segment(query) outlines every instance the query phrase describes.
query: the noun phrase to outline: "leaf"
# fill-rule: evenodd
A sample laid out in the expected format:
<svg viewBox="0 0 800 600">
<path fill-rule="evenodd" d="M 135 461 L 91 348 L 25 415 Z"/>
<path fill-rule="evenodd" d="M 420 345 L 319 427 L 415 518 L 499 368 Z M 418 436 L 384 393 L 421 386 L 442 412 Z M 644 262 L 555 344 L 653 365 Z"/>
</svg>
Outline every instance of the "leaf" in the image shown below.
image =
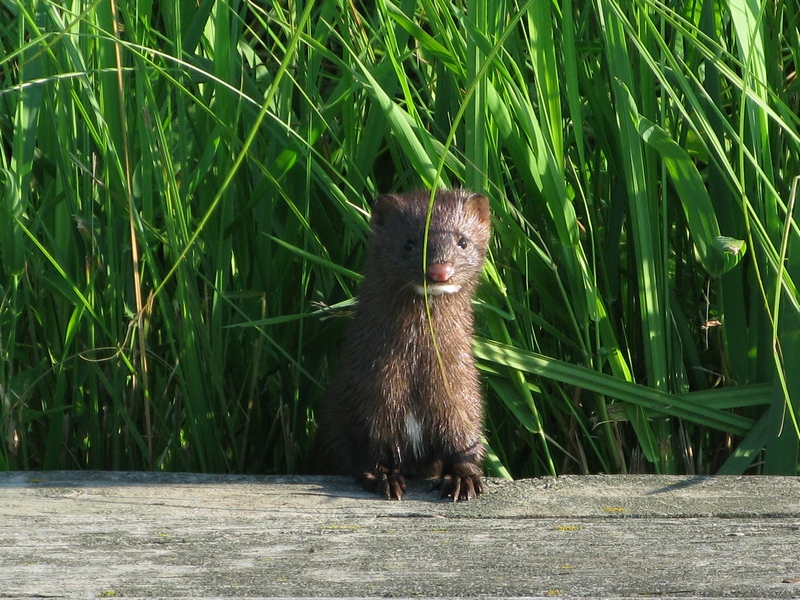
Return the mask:
<svg viewBox="0 0 800 600">
<path fill-rule="evenodd" d="M 519 370 L 583 388 L 590 391 L 631 403 L 643 408 L 654 410 L 660 413 L 683 418 L 699 424 L 743 436 L 751 429 L 753 421 L 749 419 L 697 403 L 686 397 L 663 392 L 641 385 L 619 379 L 612 376 L 521 349 L 487 340 L 476 340 L 474 344 L 475 355 L 480 359 L 491 361 Z"/>
<path fill-rule="evenodd" d="M 668 172 L 681 203 L 701 264 L 710 275 L 718 277 L 734 268 L 740 261 L 746 248 L 745 241 L 720 235 L 718 223 L 711 200 L 701 176 L 688 153 L 659 126 L 637 113 L 633 113 L 632 116 L 639 134 L 645 142 L 658 152 Z M 631 97 L 631 108 L 635 111 L 635 106 Z"/>
</svg>

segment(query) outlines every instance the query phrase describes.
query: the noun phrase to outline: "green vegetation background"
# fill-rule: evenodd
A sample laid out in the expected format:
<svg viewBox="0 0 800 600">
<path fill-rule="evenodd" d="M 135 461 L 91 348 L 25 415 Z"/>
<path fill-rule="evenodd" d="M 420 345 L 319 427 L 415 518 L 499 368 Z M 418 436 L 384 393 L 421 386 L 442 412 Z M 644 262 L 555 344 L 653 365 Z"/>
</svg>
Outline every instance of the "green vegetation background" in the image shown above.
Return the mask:
<svg viewBox="0 0 800 600">
<path fill-rule="evenodd" d="M 465 186 L 490 196 L 496 230 L 476 307 L 478 327 L 475 350 L 486 383 L 488 472 L 517 477 L 561 473 L 617 472 L 797 474 L 800 319 L 800 234 L 794 215 L 798 171 L 800 6 L 792 1 L 533 0 L 529 1 L 343 0 L 250 2 L 233 0 L 109 1 L 0 0 L 0 469 L 151 469 L 258 473 L 303 471 L 314 429 L 314 418 L 358 283 L 371 199 L 383 192 L 433 186 Z"/>
</svg>

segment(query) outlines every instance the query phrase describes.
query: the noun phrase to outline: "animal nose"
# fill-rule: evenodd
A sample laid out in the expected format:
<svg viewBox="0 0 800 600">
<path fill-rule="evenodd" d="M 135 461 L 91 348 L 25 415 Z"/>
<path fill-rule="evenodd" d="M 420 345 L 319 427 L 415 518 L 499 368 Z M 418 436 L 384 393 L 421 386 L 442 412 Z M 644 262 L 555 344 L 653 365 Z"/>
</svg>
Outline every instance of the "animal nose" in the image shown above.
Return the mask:
<svg viewBox="0 0 800 600">
<path fill-rule="evenodd" d="M 427 275 L 434 282 L 440 283 L 449 281 L 454 274 L 455 271 L 451 263 L 433 263 L 428 266 Z"/>
</svg>

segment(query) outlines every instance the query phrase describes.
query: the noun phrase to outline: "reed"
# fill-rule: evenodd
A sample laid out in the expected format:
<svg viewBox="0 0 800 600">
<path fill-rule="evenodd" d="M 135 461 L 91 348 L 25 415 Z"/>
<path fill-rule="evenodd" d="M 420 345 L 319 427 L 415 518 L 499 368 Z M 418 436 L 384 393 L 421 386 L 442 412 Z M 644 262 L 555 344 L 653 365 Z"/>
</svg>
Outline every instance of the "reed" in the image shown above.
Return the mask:
<svg viewBox="0 0 800 600">
<path fill-rule="evenodd" d="M 0 5 L 0 469 L 143 469 L 262 473 L 303 471 L 315 430 L 314 418 L 358 283 L 371 198 L 386 191 L 461 184 L 489 195 L 496 229 L 476 307 L 478 330 L 475 348 L 486 383 L 488 472 L 508 476 L 606 472 L 797 474 L 800 373 L 790 362 L 800 350 L 800 233 L 794 215 L 800 159 L 797 7 L 791 3 L 566 0 L 562 3 L 504 0 L 474 4 L 433 0 L 281 2 L 16 2 Z"/>
</svg>

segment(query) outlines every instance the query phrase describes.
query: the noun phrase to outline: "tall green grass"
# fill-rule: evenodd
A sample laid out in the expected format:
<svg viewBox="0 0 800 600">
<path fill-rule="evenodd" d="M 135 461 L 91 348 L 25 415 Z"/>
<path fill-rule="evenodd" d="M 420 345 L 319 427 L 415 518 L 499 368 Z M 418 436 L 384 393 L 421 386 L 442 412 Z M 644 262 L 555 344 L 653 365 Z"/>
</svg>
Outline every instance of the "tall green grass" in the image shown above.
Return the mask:
<svg viewBox="0 0 800 600">
<path fill-rule="evenodd" d="M 794 215 L 800 159 L 797 5 L 788 2 L 514 1 L 236 2 L 7 2 L 0 4 L 0 469 L 78 468 L 197 470 L 219 472 L 296 472 L 304 469 L 320 401 L 359 281 L 371 199 L 381 192 L 461 184 L 489 195 L 494 215 L 494 240 L 476 306 L 478 329 L 475 350 L 486 383 L 488 470 L 514 477 L 574 472 L 797 473 L 800 373 L 791 363 L 800 350 L 800 235 Z"/>
</svg>

